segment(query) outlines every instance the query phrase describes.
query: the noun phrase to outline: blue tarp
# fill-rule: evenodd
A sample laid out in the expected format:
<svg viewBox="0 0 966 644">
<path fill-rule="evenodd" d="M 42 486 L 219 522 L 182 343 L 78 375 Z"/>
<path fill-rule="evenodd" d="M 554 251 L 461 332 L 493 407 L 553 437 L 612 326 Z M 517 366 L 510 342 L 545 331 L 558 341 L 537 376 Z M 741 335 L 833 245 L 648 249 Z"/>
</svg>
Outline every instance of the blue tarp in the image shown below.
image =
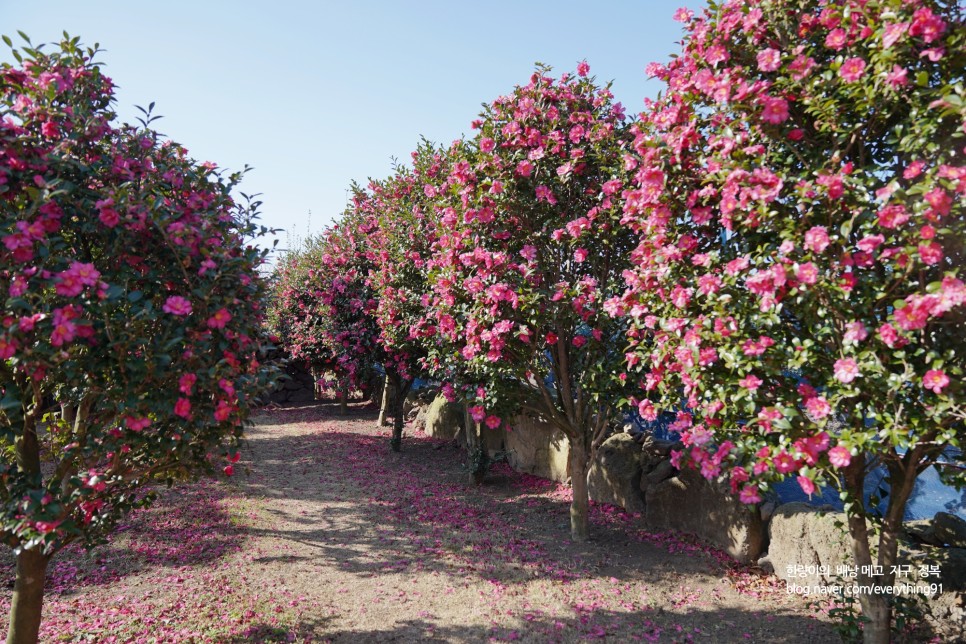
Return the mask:
<svg viewBox="0 0 966 644">
<path fill-rule="evenodd" d="M 907 504 L 905 515 L 905 520 L 930 519 L 938 512 L 944 511 L 966 519 L 966 489 L 959 491 L 941 481 L 935 468 L 929 468 L 918 476 L 914 490 Z M 843 506 L 838 491 L 832 488 L 824 488 L 809 498 L 794 479 L 788 479 L 773 486 L 781 502 L 802 501 L 816 506 L 830 505 L 840 510 Z M 657 439 L 676 440 L 677 436 L 667 428 L 672 418 L 665 417 L 653 422 L 644 421 L 637 413 L 630 412 L 625 415 L 626 421 L 634 424 L 640 431 L 654 435 Z M 887 490 L 889 486 L 885 483 L 886 471 L 881 467 L 872 471 L 866 479 L 865 486 L 866 501 L 881 488 Z M 884 500 L 880 506 L 883 510 L 887 505 Z"/>
</svg>

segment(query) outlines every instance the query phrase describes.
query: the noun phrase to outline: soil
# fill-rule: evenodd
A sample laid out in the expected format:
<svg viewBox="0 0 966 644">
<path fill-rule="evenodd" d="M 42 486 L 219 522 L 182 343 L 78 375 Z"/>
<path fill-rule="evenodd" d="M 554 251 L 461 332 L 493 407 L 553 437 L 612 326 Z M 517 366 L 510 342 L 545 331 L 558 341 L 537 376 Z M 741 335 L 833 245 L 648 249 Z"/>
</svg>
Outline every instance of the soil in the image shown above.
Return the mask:
<svg viewBox="0 0 966 644">
<path fill-rule="evenodd" d="M 342 418 L 336 403 L 280 407 L 257 416 L 234 476 L 226 481 L 186 484 L 163 494 L 160 503 L 135 515 L 110 544 L 86 553 L 74 547 L 58 555 L 50 570 L 42 641 L 153 642 L 437 642 L 583 642 L 587 641 L 728 642 L 839 642 L 828 615 L 785 591 L 784 584 L 684 535 L 644 531 L 639 517 L 610 506 L 592 504 L 590 542 L 573 544 L 569 537 L 569 487 L 518 473 L 499 463 L 479 486 L 469 483 L 463 454 L 454 444 L 407 430 L 401 454 L 389 450 L 389 429 L 377 427 L 375 407 L 356 402 Z M 9 605 L 9 589 L 0 602 L 1 616 Z M 1 572 L 12 581 L 11 561 Z"/>
<path fill-rule="evenodd" d="M 387 430 L 376 428 L 374 410 L 357 405 L 345 419 L 337 417 L 335 405 L 281 409 L 258 418 L 250 438 L 252 461 L 240 491 L 260 509 L 252 529 L 252 574 L 268 583 L 282 583 L 292 593 L 318 603 L 321 609 L 299 626 L 299 634 L 339 642 L 380 641 L 475 641 L 501 640 L 578 642 L 597 638 L 614 641 L 679 641 L 826 642 L 839 640 L 823 615 L 815 615 L 800 597 L 786 594 L 783 584 L 683 535 L 647 533 L 638 519 L 612 507 L 594 505 L 589 543 L 570 542 L 568 488 L 496 466 L 481 486 L 470 485 L 461 453 L 452 442 L 433 440 L 418 433 L 406 439 L 401 454 L 389 451 Z"/>
</svg>

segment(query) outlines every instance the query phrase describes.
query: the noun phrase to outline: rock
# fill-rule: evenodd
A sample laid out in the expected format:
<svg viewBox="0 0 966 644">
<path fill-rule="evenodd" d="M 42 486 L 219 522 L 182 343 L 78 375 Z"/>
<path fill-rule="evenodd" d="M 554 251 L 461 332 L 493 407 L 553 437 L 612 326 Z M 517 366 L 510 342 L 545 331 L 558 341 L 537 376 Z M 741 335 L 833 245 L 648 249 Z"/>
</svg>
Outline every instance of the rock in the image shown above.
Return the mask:
<svg viewBox="0 0 966 644">
<path fill-rule="evenodd" d="M 765 532 L 757 507 L 744 505 L 730 492 L 710 483 L 698 473 L 686 468 L 674 477 L 648 487 L 645 494 L 646 522 L 650 528 L 665 530 L 675 530 L 695 535 L 722 549 L 737 560 L 744 563 L 756 561 L 764 550 Z"/>
<path fill-rule="evenodd" d="M 925 560 L 926 564 L 939 564 L 939 579 L 943 586 L 944 592 L 954 591 L 961 592 L 966 592 L 966 548 L 950 547 L 936 550 L 927 554 Z"/>
<path fill-rule="evenodd" d="M 539 477 L 562 482 L 569 478 L 569 444 L 563 433 L 548 421 L 526 415 L 519 415 L 512 422 L 513 429 L 505 433 L 505 444 L 509 464 L 516 470 L 532 474 Z"/>
<path fill-rule="evenodd" d="M 304 388 L 304 385 L 294 378 L 289 379 L 285 380 L 282 386 L 285 390 L 292 391 L 296 391 Z"/>
<path fill-rule="evenodd" d="M 938 512 L 933 519 L 933 528 L 936 538 L 943 543 L 955 548 L 966 548 L 966 520 L 952 514 L 945 512 Z"/>
<path fill-rule="evenodd" d="M 443 395 L 437 395 L 426 410 L 425 419 L 425 433 L 433 438 L 449 439 L 454 438 L 461 428 L 464 421 L 464 415 L 462 406 L 454 402 L 450 404 Z"/>
<path fill-rule="evenodd" d="M 935 546 L 943 546 L 943 541 L 937 537 L 932 520 L 915 520 L 904 523 L 903 527 L 903 531 L 907 539 L 914 543 Z"/>
<path fill-rule="evenodd" d="M 675 474 L 676 470 L 669 460 L 663 460 L 651 471 L 644 476 L 641 481 L 641 487 L 642 491 L 646 491 L 647 487 L 651 485 L 655 485 L 669 478 Z"/>
<path fill-rule="evenodd" d="M 767 501 L 760 506 L 759 510 L 762 521 L 767 524 L 773 515 L 775 510 L 777 506 L 775 502 L 771 501 Z"/>
<path fill-rule="evenodd" d="M 767 554 L 757 560 L 757 566 L 762 569 L 765 573 L 774 574 L 775 570 L 773 565 Z"/>
<path fill-rule="evenodd" d="M 412 412 L 418 407 L 419 399 L 419 392 L 414 390 L 410 390 L 403 402 L 403 417 L 409 417 Z"/>
<path fill-rule="evenodd" d="M 641 459 L 641 449 L 632 436 L 626 433 L 619 433 L 608 438 L 598 449 L 588 472 L 588 492 L 590 499 L 598 502 L 621 506 L 628 512 L 637 513 L 644 511 L 644 504 L 640 488 L 642 470 Z"/>
<path fill-rule="evenodd" d="M 927 617 L 938 639 L 931 641 L 960 642 L 966 642 L 966 593 L 946 592 L 944 587 L 944 592 L 929 599 L 928 604 L 931 615 Z"/>
<path fill-rule="evenodd" d="M 480 427 L 480 440 L 483 446 L 491 458 L 500 453 L 507 451 L 506 440 L 507 442 L 507 431 L 503 425 L 494 429 L 489 427 L 482 423 Z"/>
<path fill-rule="evenodd" d="M 767 528 L 770 540 L 768 555 L 777 576 L 787 581 L 804 586 L 829 586 L 836 579 L 838 567 L 853 565 L 850 538 L 847 533 L 844 513 L 823 510 L 801 502 L 781 504 L 775 511 Z"/>
<path fill-rule="evenodd" d="M 423 406 L 418 406 L 416 414 L 412 422 L 412 426 L 414 430 L 425 430 L 427 413 L 427 407 Z"/>
</svg>

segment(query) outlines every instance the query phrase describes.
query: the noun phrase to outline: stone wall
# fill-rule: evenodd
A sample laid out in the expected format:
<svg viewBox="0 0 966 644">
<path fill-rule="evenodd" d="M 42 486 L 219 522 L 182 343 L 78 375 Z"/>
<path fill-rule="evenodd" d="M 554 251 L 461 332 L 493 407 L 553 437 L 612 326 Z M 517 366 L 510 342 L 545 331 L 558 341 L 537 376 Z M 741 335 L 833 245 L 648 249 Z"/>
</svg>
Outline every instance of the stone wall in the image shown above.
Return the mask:
<svg viewBox="0 0 966 644">
<path fill-rule="evenodd" d="M 563 433 L 546 420 L 526 415 L 519 415 L 512 421 L 512 429 L 503 433 L 504 446 L 509 464 L 516 470 L 544 478 L 561 482 L 569 479 L 569 448 L 567 440 Z"/>
<path fill-rule="evenodd" d="M 283 368 L 283 374 L 273 391 L 269 396 L 269 401 L 275 403 L 302 403 L 315 401 L 315 380 L 306 367 L 300 363 L 291 361 Z"/>
</svg>

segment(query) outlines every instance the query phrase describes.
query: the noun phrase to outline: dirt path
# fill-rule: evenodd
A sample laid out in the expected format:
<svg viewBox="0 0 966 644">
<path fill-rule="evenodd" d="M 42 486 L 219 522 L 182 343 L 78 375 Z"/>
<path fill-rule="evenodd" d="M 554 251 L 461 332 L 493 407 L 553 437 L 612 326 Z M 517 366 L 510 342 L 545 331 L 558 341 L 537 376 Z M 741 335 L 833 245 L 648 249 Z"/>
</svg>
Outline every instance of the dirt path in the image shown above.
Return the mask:
<svg viewBox="0 0 966 644">
<path fill-rule="evenodd" d="M 58 555 L 50 569 L 41 638 L 45 642 L 474 642 L 507 641 L 544 642 L 628 641 L 681 642 L 838 642 L 826 616 L 812 614 L 799 597 L 786 595 L 783 585 L 681 535 L 645 533 L 634 518 L 610 506 L 592 506 L 591 542 L 577 545 L 569 541 L 569 488 L 498 466 L 481 487 L 467 485 L 460 454 L 451 443 L 408 435 L 400 455 L 388 451 L 388 432 L 377 428 L 375 410 L 358 406 L 345 418 L 337 417 L 337 406 L 321 404 L 275 410 L 258 416 L 240 467 L 230 481 L 189 483 L 167 491 L 153 508 L 135 514 L 108 544 L 88 553 L 73 547 Z M 8 588 L 0 597 L 0 621 L 7 615 L 14 571 L 10 557 L 0 562 Z"/>
<path fill-rule="evenodd" d="M 585 641 L 599 638 L 612 641 L 825 642 L 839 639 L 827 624 L 812 615 L 799 598 L 786 596 L 783 586 L 731 562 L 727 557 L 679 535 L 645 533 L 633 518 L 611 507 L 594 506 L 591 543 L 575 545 L 569 541 L 568 488 L 499 467 L 480 488 L 466 485 L 459 452 L 449 443 L 418 436 L 406 439 L 402 454 L 389 453 L 386 432 L 376 429 L 374 411 L 357 407 L 346 420 L 333 416 L 334 406 L 280 409 L 259 418 L 250 438 L 252 461 L 241 489 L 258 509 L 252 526 L 251 575 L 265 583 L 278 583 L 314 609 L 305 613 L 297 634 L 341 642 L 378 641 Z"/>
</svg>

